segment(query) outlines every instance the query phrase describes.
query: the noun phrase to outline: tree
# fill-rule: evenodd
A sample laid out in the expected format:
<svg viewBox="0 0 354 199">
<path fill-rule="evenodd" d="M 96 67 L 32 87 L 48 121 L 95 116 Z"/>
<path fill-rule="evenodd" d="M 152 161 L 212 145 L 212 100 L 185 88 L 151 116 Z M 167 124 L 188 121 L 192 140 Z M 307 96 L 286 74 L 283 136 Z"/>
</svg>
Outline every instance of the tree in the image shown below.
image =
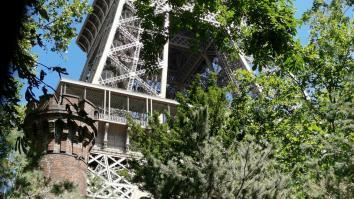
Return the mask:
<svg viewBox="0 0 354 199">
<path fill-rule="evenodd" d="M 318 168 L 311 173 L 315 176 L 313 180 L 317 188 L 318 192 L 314 192 L 321 196 L 330 196 L 338 198 L 349 198 L 353 197 L 353 170 L 354 166 L 353 161 L 354 134 L 353 123 L 353 75 L 354 65 L 353 50 L 354 38 L 353 25 L 354 21 L 352 16 L 353 10 L 353 1 L 337 0 L 327 2 L 319 1 L 315 1 L 314 6 L 303 17 L 304 22 L 308 24 L 312 27 L 310 35 L 310 44 L 304 47 L 302 59 L 299 60 L 305 64 L 301 65 L 303 73 L 297 73 L 301 87 L 309 89 L 310 102 L 312 115 L 316 115 L 317 121 L 315 130 L 319 134 L 314 139 L 319 139 L 319 145 L 317 153 L 313 154 L 314 163 L 309 165 Z"/>
<path fill-rule="evenodd" d="M 244 38 L 241 42 L 241 50 L 255 56 L 257 68 L 261 63 L 264 70 L 256 76 L 249 72 L 240 70 L 234 75 L 238 85 L 230 85 L 229 90 L 212 86 L 194 86 L 183 95 L 179 94 L 177 99 L 180 103 L 176 116 L 166 124 L 160 124 L 156 114 L 150 121 L 150 126 L 145 130 L 132 126 L 131 130 L 132 142 L 143 154 L 146 162 L 142 161 L 136 171 L 136 180 L 156 197 L 161 197 L 171 194 L 175 196 L 211 198 L 215 195 L 208 195 L 208 189 L 200 185 L 218 184 L 231 195 L 234 189 L 227 189 L 227 180 L 219 177 L 226 173 L 232 176 L 232 172 L 227 167 L 229 161 L 242 159 L 242 143 L 252 140 L 252 144 L 256 149 L 258 145 L 265 151 L 268 145 L 273 146 L 269 158 L 272 166 L 257 174 L 262 185 L 266 185 L 266 175 L 275 176 L 272 169 L 281 176 L 289 176 L 287 182 L 278 193 L 288 193 L 287 197 L 309 198 L 320 197 L 353 198 L 353 187 L 353 92 L 353 19 L 348 16 L 348 11 L 353 11 L 353 2 L 344 0 L 320 1 L 315 1 L 312 8 L 301 18 L 310 28 L 309 44 L 303 45 L 293 40 L 290 31 L 283 47 L 286 51 L 279 50 L 269 43 L 262 49 L 255 49 L 251 46 L 243 48 L 248 35 L 237 37 L 233 35 L 218 35 L 228 41 Z M 177 11 L 172 11 L 172 18 L 179 18 L 197 34 L 200 26 L 210 30 L 205 23 L 183 18 L 196 11 L 206 14 L 211 5 L 219 5 L 230 3 L 225 1 L 208 4 L 199 0 L 195 9 L 191 12 L 180 9 L 186 2 L 170 2 L 177 7 Z M 257 1 L 258 11 L 263 6 L 282 8 L 282 1 Z M 254 27 L 267 31 L 268 23 L 254 22 Z M 221 6 L 219 15 L 226 16 L 229 11 L 238 11 L 232 6 L 225 10 Z M 142 12 L 151 13 L 154 9 L 141 2 Z M 212 170 L 214 178 L 203 181 L 205 174 Z M 224 97 L 227 92 L 233 96 L 230 105 Z M 230 151 L 233 151 L 235 159 L 222 157 Z M 173 22 L 167 35 L 174 35 Z M 236 189 L 241 186 L 238 180 L 231 186 Z M 209 186 L 212 192 L 218 194 L 220 190 Z M 161 27 L 151 21 L 150 27 Z M 266 13 L 273 13 L 274 9 L 267 9 Z M 260 33 L 260 39 L 269 39 Z M 253 156 L 262 157 L 255 151 Z M 185 29 L 187 27 L 180 24 L 179 28 Z M 153 41 L 154 37 L 144 39 Z M 281 19 L 267 16 L 271 19 Z M 238 165 L 236 160 L 232 165 Z M 220 193 L 217 197 L 224 197 Z M 290 7 L 283 8 L 289 11 Z M 211 28 L 210 32 L 217 31 Z M 250 2 L 243 1 L 245 5 Z M 277 24 L 277 20 L 271 20 Z M 263 162 L 268 165 L 267 160 Z"/>
<path fill-rule="evenodd" d="M 142 129 L 138 124 L 132 125 L 130 134 L 133 141 L 133 148 L 142 152 L 145 157 L 143 161 L 138 161 L 133 164 L 136 172 L 135 180 L 143 185 L 155 198 L 219 198 L 260 197 L 271 198 L 284 196 L 286 192 L 285 175 L 275 171 L 274 162 L 270 158 L 272 154 L 271 146 L 265 144 L 261 145 L 256 143 L 251 137 L 245 138 L 240 142 L 229 132 L 230 114 L 228 110 L 228 102 L 225 94 L 226 90 L 217 86 L 215 74 L 210 74 L 209 82 L 205 88 L 196 82 L 185 95 L 178 95 L 180 104 L 175 118 L 169 118 L 167 123 L 160 125 L 158 113 L 152 119 L 148 130 Z"/>
<path fill-rule="evenodd" d="M 33 46 L 38 46 L 44 49 L 59 53 L 65 52 L 72 39 L 76 34 L 74 24 L 80 22 L 85 14 L 89 11 L 86 0 L 82 2 L 78 0 L 69 1 L 61 0 L 30 0 L 26 1 L 20 0 L 18 1 L 12 1 L 9 7 L 5 6 L 11 12 L 3 12 L 8 16 L 3 16 L 6 22 L 9 22 L 9 31 L 5 31 L 7 35 L 5 45 L 1 46 L 2 57 L 0 70 L 0 109 L 2 117 L 0 123 L 0 127 L 12 127 L 19 126 L 20 119 L 16 108 L 20 98 L 18 91 L 22 81 L 26 81 L 27 87 L 25 97 L 27 101 L 37 100 L 31 89 L 41 87 L 45 95 L 48 88 L 44 81 L 47 70 L 57 72 L 60 76 L 67 73 L 65 68 L 58 66 L 49 67 L 44 64 L 37 62 L 37 57 L 32 51 Z M 7 133 L 2 128 L 1 134 Z M 37 77 L 37 70 L 40 71 Z"/>
<path fill-rule="evenodd" d="M 239 131 L 252 134 L 259 139 L 265 139 L 276 145 L 275 157 L 281 169 L 287 172 L 291 172 L 295 191 L 299 196 L 304 197 L 309 195 L 326 196 L 332 195 L 341 198 L 352 197 L 353 193 L 349 191 L 353 185 L 352 179 L 353 157 L 353 96 L 352 92 L 353 84 L 351 71 L 353 71 L 353 19 L 348 16 L 346 12 L 353 9 L 351 1 L 341 1 L 335 0 L 330 2 L 315 1 L 312 9 L 304 14 L 303 21 L 310 26 L 309 44 L 302 46 L 298 43 L 292 52 L 284 56 L 283 62 L 277 61 L 279 67 L 273 67 L 267 72 L 255 77 L 249 74 L 242 73 L 237 76 L 240 84 L 235 90 L 234 103 L 232 107 L 233 117 L 233 122 L 237 123 L 235 131 Z M 254 89 L 254 85 L 259 85 L 261 92 L 257 93 L 256 97 L 251 97 L 247 94 Z M 304 188 L 305 183 L 308 187 Z"/>
</svg>

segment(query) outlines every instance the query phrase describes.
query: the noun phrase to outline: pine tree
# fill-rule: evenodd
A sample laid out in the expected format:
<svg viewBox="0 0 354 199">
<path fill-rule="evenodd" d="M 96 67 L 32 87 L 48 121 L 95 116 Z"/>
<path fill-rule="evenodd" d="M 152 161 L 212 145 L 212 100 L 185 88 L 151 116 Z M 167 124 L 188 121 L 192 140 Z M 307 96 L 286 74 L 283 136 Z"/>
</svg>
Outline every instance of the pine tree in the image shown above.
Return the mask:
<svg viewBox="0 0 354 199">
<path fill-rule="evenodd" d="M 201 84 L 199 78 L 185 95 L 178 94 L 180 104 L 175 117 L 170 117 L 167 123 L 161 124 L 157 113 L 151 119 L 147 130 L 142 128 L 138 125 L 132 125 L 130 134 L 133 141 L 133 148 L 142 152 L 145 158 L 133 163 L 136 173 L 135 180 L 138 182 L 156 198 L 279 198 L 285 196 L 287 189 L 285 181 L 286 176 L 276 170 L 274 162 L 271 158 L 273 150 L 269 144 L 258 145 L 252 136 L 246 136 L 239 142 L 229 129 L 230 120 L 229 103 L 226 97 L 226 89 L 216 86 L 216 76 L 212 73 L 207 84 Z"/>
</svg>

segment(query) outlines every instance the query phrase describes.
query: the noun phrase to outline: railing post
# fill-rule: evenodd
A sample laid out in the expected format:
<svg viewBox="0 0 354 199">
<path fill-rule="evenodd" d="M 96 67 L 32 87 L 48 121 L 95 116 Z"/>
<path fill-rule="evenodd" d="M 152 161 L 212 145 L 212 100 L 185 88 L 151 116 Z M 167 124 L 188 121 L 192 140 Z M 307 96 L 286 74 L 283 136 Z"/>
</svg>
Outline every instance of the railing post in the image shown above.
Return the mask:
<svg viewBox="0 0 354 199">
<path fill-rule="evenodd" d="M 146 98 L 146 122 L 148 122 L 149 113 L 149 109 L 148 98 Z"/>
<path fill-rule="evenodd" d="M 108 117 L 111 118 L 111 91 L 108 91 Z"/>
<path fill-rule="evenodd" d="M 107 117 L 106 116 L 106 106 L 107 102 L 106 95 L 106 90 L 104 90 L 104 103 L 103 107 L 104 105 L 103 110 L 103 118 Z"/>
</svg>

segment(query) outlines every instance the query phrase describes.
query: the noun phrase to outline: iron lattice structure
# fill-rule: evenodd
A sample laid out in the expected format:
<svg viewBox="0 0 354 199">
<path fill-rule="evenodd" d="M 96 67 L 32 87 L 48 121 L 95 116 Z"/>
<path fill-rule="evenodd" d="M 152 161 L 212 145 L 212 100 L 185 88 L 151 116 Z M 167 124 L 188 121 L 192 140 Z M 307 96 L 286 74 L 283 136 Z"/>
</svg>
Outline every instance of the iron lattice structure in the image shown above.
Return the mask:
<svg viewBox="0 0 354 199">
<path fill-rule="evenodd" d="M 206 41 L 200 46 L 200 51 L 196 52 L 190 51 L 192 38 L 188 32 L 181 32 L 172 37 L 165 45 L 158 65 L 158 72 L 152 76 L 148 74 L 140 55 L 142 48 L 140 37 L 143 31 L 140 25 L 140 21 L 136 15 L 136 11 L 132 0 L 98 0 L 94 2 L 94 11 L 88 18 L 78 40 L 78 44 L 84 51 L 88 53 L 88 60 L 81 77 L 81 80 L 97 84 L 134 91 L 146 93 L 150 95 L 173 98 L 176 91 L 184 89 L 196 72 L 200 73 L 208 66 L 217 65 L 222 66 L 221 71 L 222 75 L 230 79 L 233 69 L 239 67 L 244 67 L 249 68 L 245 57 L 241 56 L 240 62 L 228 63 L 227 56 L 219 53 L 212 41 Z M 165 12 L 170 9 L 164 0 L 154 0 L 158 12 Z M 217 26 L 218 24 L 214 14 L 209 14 L 201 19 Z M 193 9 L 193 4 L 185 7 L 186 10 Z M 168 26 L 168 18 L 166 18 L 166 26 Z"/>
<path fill-rule="evenodd" d="M 223 82 L 233 81 L 232 71 L 240 67 L 250 69 L 247 58 L 241 55 L 239 61 L 230 63 L 225 54 L 218 52 L 217 48 L 212 41 L 206 41 L 202 43 L 198 52 L 190 51 L 192 39 L 191 34 L 186 31 L 178 33 L 168 40 L 164 47 L 159 60 L 158 71 L 154 74 L 148 74 L 141 56 L 141 51 L 143 47 L 141 40 L 142 29 L 132 0 L 94 0 L 93 5 L 93 11 L 87 18 L 76 42 L 83 51 L 87 53 L 87 61 L 80 78 L 81 82 L 62 80 L 58 88 L 58 95 L 67 94 L 79 96 L 92 102 L 97 108 L 98 132 L 95 145 L 89 160 L 89 170 L 88 193 L 91 198 L 137 198 L 148 195 L 138 190 L 137 186 L 130 183 L 128 177 L 122 174 L 130 174 L 128 160 L 134 157 L 130 154 L 136 154 L 129 151 L 129 137 L 127 133 L 127 114 L 143 126 L 147 125 L 148 116 L 154 111 L 161 111 L 166 110 L 173 114 L 178 103 L 173 101 L 176 92 L 186 88 L 196 73 L 204 73 L 211 69 L 217 71 Z M 158 12 L 167 12 L 170 8 L 165 0 L 153 0 Z M 214 14 L 210 13 L 200 19 L 217 26 L 219 26 Z M 190 4 L 183 9 L 191 10 L 194 5 Z M 169 26 L 169 20 L 166 16 L 165 26 Z"/>
<path fill-rule="evenodd" d="M 90 156 L 89 165 L 88 191 L 88 195 L 94 198 L 120 198 L 129 199 L 133 197 L 134 195 L 149 196 L 149 195 L 145 193 L 137 193 L 138 189 L 136 185 L 131 184 L 128 177 L 132 175 L 129 170 L 129 166 L 127 162 L 128 157 L 124 155 L 113 154 L 108 154 L 101 151 L 93 151 Z"/>
</svg>

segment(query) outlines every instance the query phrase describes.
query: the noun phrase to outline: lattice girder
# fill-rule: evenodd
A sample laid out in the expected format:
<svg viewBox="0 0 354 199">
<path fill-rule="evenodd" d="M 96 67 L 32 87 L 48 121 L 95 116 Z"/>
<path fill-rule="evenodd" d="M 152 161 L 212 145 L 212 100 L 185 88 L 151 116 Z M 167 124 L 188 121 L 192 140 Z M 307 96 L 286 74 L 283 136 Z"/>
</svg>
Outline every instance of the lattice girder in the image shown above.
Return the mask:
<svg viewBox="0 0 354 199">
<path fill-rule="evenodd" d="M 88 196 L 95 198 L 124 198 L 128 199 L 132 198 L 133 191 L 138 188 L 127 180 L 127 176 L 124 177 L 119 175 L 117 172 L 121 170 L 128 170 L 127 159 L 126 157 L 113 156 L 105 154 L 93 153 L 90 156 L 88 164 L 89 168 L 88 175 L 90 176 L 88 182 Z M 100 179 L 100 183 L 95 186 L 94 180 L 99 181 Z"/>
</svg>

